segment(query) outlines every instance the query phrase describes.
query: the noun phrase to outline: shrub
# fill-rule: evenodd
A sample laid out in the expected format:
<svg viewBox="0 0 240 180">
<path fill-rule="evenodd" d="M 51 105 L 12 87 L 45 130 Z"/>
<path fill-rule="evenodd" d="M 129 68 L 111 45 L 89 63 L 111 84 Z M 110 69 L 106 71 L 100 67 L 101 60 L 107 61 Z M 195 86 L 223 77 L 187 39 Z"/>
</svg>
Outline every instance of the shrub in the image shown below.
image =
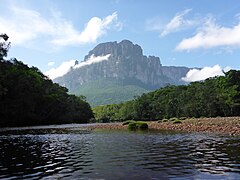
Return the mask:
<svg viewBox="0 0 240 180">
<path fill-rule="evenodd" d="M 176 120 L 175 121 L 174 119 L 173 124 L 178 124 L 182 123 L 182 121 L 178 119 Z"/>
<path fill-rule="evenodd" d="M 91 118 L 89 121 L 89 123 L 96 123 L 98 121 L 94 118 Z"/>
<path fill-rule="evenodd" d="M 121 124 L 124 125 L 128 125 L 130 123 L 135 123 L 137 121 L 132 120 L 128 120 L 126 121 L 125 121 Z"/>
<path fill-rule="evenodd" d="M 136 122 L 130 122 L 128 125 L 128 129 L 131 130 L 136 130 L 137 129 Z"/>
<path fill-rule="evenodd" d="M 145 122 L 138 121 L 136 122 L 130 122 L 128 125 L 128 129 L 131 130 L 135 130 L 139 129 L 140 130 L 144 130 L 148 129 L 148 124 Z"/>
<path fill-rule="evenodd" d="M 186 120 L 188 118 L 186 117 L 180 117 L 179 120 Z"/>
<path fill-rule="evenodd" d="M 148 124 L 145 122 L 138 121 L 137 123 L 136 121 L 136 124 L 137 128 L 143 130 L 148 129 Z"/>
<path fill-rule="evenodd" d="M 161 120 L 156 121 L 159 123 L 164 122 L 168 122 L 168 119 L 165 119 L 165 118 Z"/>
<path fill-rule="evenodd" d="M 168 119 L 163 119 L 162 121 L 164 122 L 168 122 Z"/>
<path fill-rule="evenodd" d="M 179 120 L 178 118 L 174 117 L 173 117 L 168 120 L 172 121 Z"/>
</svg>

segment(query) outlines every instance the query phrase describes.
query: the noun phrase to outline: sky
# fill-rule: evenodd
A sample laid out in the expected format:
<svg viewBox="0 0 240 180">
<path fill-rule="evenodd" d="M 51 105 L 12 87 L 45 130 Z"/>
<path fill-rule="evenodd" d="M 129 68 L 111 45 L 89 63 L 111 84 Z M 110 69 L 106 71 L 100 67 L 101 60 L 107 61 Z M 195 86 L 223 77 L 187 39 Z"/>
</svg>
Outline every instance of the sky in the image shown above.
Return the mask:
<svg viewBox="0 0 240 180">
<path fill-rule="evenodd" d="M 145 55 L 152 55 L 160 57 L 162 65 L 169 66 L 182 66 L 202 68 L 201 70 L 197 69 L 191 69 L 183 80 L 191 82 L 197 80 L 201 80 L 214 75 L 222 75 L 222 70 L 226 71 L 230 69 L 240 69 L 240 5 L 239 0 L 233 0 L 229 1 L 221 0 L 203 0 L 199 1 L 191 0 L 106 0 L 41 0 L 37 1 L 29 0 L 0 0 L 0 33 L 6 33 L 9 37 L 11 45 L 7 58 L 14 57 L 31 66 L 37 67 L 51 78 L 64 74 L 66 67 L 73 64 L 75 60 L 82 61 L 85 55 L 99 43 L 127 39 L 141 46 Z M 94 57 L 98 60 L 92 62 L 97 62 L 102 58 Z"/>
</svg>

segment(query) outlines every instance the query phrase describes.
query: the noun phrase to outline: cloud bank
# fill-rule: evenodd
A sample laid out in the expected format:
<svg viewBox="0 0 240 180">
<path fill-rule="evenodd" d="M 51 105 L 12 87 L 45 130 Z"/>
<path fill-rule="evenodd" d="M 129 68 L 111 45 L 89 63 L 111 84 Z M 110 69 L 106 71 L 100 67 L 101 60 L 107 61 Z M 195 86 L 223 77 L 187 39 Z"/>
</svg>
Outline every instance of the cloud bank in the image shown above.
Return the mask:
<svg viewBox="0 0 240 180">
<path fill-rule="evenodd" d="M 85 28 L 81 31 L 77 30 L 74 26 L 71 21 L 64 19 L 59 11 L 52 11 L 51 16 L 45 17 L 37 11 L 15 7 L 10 7 L 9 11 L 11 15 L 7 15 L 1 14 L 0 19 L 0 26 L 1 32 L 9 35 L 9 39 L 13 45 L 17 45 L 24 46 L 30 42 L 36 39 L 40 40 L 44 40 L 49 43 L 56 46 L 62 46 L 91 43 L 94 42 L 99 38 L 105 34 L 111 29 L 117 30 L 121 30 L 122 26 L 121 22 L 118 21 L 117 12 L 116 12 L 103 18 L 95 17 L 91 18 L 86 24 Z"/>
<path fill-rule="evenodd" d="M 51 79 L 56 79 L 54 78 L 60 77 L 66 74 L 70 71 L 71 68 L 75 69 L 80 68 L 84 66 L 93 64 L 98 63 L 103 61 L 108 60 L 111 55 L 112 54 L 108 54 L 103 56 L 96 56 L 93 54 L 90 58 L 85 61 L 78 63 L 80 64 L 75 64 L 76 60 L 72 60 L 63 62 L 59 67 L 53 68 L 52 68 L 44 73 L 47 76 Z"/>
<path fill-rule="evenodd" d="M 193 9 L 187 9 L 177 13 L 169 22 L 165 24 L 161 24 L 159 19 L 148 20 L 146 24 L 147 26 L 147 30 L 158 31 L 160 32 L 160 36 L 163 37 L 167 36 L 169 34 L 174 33 L 185 30 L 191 29 L 195 30 L 192 36 L 182 39 L 176 46 L 175 50 L 180 51 L 190 51 L 196 49 L 208 49 L 217 47 L 221 47 L 224 49 L 229 48 L 240 48 L 240 15 L 238 14 L 234 17 L 239 21 L 235 25 L 229 26 L 225 26 L 217 24 L 215 19 L 214 19 L 213 15 L 203 15 L 195 14 L 191 17 L 186 17 Z"/>
<path fill-rule="evenodd" d="M 53 68 L 52 68 L 44 73 L 47 76 L 51 79 L 56 79 L 54 78 L 60 77 L 64 75 L 69 72 L 70 68 L 74 66 L 75 62 L 75 60 L 72 60 L 63 62 L 62 63 L 59 67 Z"/>
<path fill-rule="evenodd" d="M 199 70 L 200 69 L 193 69 L 189 70 L 189 71 L 186 75 L 186 77 L 183 77 L 182 80 L 186 82 L 188 82 L 201 81 L 211 77 L 219 76 L 223 76 L 224 74 L 223 69 L 218 65 L 216 65 L 212 67 L 205 67 Z M 231 68 L 228 67 L 224 69 L 228 70 Z"/>
<path fill-rule="evenodd" d="M 98 63 L 105 60 L 108 60 L 111 55 L 112 54 L 108 54 L 103 56 L 95 56 L 93 53 L 90 58 L 83 62 L 81 62 L 73 67 L 75 69 L 88 65 L 95 64 L 93 63 Z"/>
<path fill-rule="evenodd" d="M 47 65 L 49 66 L 49 67 L 54 65 L 56 63 L 52 61 L 50 63 L 49 61 Z"/>
<path fill-rule="evenodd" d="M 176 50 L 180 51 L 187 50 L 187 51 L 199 48 L 207 49 L 221 46 L 234 47 L 239 47 L 240 45 L 240 22 L 236 25 L 231 27 L 227 27 L 221 26 L 216 24 L 215 20 L 212 19 L 208 19 L 208 20 L 202 27 L 197 30 L 196 34 L 192 37 L 184 39 L 177 45 Z"/>
</svg>

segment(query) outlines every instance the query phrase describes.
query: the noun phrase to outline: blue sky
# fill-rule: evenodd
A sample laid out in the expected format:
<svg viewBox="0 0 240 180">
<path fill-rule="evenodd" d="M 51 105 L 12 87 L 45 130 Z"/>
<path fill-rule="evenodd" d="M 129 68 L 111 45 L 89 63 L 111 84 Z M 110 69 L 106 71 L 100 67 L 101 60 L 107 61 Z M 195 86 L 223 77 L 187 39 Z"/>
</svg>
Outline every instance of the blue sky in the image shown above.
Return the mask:
<svg viewBox="0 0 240 180">
<path fill-rule="evenodd" d="M 59 67 L 64 62 L 75 59 L 81 61 L 88 52 L 98 44 L 102 42 L 113 41 L 120 41 L 124 39 L 129 39 L 135 44 L 139 44 L 143 49 L 144 55 L 152 55 L 159 56 L 163 65 L 169 65 L 195 67 L 223 68 L 229 67 L 235 69 L 240 69 L 240 4 L 238 0 L 224 1 L 226 0 L 203 0 L 199 1 L 187 0 L 116 0 L 41 0 L 37 1 L 27 0 L 0 0 L 0 33 L 6 33 L 10 36 L 9 40 L 12 44 L 8 58 L 15 57 L 30 66 L 36 66 L 43 72 Z"/>
</svg>

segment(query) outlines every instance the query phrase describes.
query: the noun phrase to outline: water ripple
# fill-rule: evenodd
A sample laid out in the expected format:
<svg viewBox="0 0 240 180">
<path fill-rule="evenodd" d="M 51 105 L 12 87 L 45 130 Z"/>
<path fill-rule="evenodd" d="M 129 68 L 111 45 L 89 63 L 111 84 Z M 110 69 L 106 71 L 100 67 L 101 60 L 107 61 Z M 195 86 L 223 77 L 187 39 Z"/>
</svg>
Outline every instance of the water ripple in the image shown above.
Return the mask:
<svg viewBox="0 0 240 180">
<path fill-rule="evenodd" d="M 0 179 L 82 179 L 112 179 L 112 177 L 119 179 L 166 179 L 170 178 L 183 179 L 204 179 L 219 178 L 240 179 L 240 152 L 238 148 L 240 147 L 240 138 L 236 137 L 218 136 L 197 133 L 189 134 L 180 134 L 156 132 L 147 132 L 143 133 L 123 131 L 111 131 L 89 132 L 76 129 L 60 129 L 47 129 L 36 129 L 12 130 L 9 132 L 4 131 L 0 133 Z"/>
</svg>

